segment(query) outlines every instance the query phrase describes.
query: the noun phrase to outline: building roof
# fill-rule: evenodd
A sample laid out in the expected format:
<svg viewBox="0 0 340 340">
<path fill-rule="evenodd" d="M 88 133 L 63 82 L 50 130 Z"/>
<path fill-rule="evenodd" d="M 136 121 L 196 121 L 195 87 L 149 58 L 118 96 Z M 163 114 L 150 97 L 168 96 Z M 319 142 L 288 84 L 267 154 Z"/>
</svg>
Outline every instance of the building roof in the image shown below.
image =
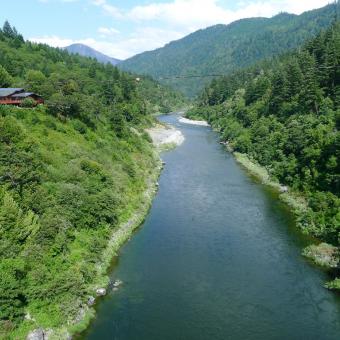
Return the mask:
<svg viewBox="0 0 340 340">
<path fill-rule="evenodd" d="M 0 97 L 6 97 L 14 94 L 18 92 L 19 92 L 19 93 L 24 91 L 24 89 L 22 88 L 0 88 Z"/>
<path fill-rule="evenodd" d="M 22 92 L 20 93 L 16 93 L 11 96 L 14 97 L 24 98 L 28 97 L 33 95 L 36 96 L 38 96 L 35 93 L 31 92 Z"/>
</svg>

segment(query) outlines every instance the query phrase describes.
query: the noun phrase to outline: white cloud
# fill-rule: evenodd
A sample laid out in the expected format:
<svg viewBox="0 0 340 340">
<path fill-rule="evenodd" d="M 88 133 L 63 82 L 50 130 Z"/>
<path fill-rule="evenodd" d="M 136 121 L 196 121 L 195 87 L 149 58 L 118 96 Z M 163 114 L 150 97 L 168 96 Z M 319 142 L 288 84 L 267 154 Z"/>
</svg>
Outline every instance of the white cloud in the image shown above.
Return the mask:
<svg viewBox="0 0 340 340">
<path fill-rule="evenodd" d="M 98 29 L 98 33 L 99 33 L 103 36 L 110 36 L 115 35 L 120 33 L 120 31 L 112 27 L 111 28 L 105 27 L 99 27 Z"/>
<path fill-rule="evenodd" d="M 271 1 L 267 0 L 248 2 L 239 2 L 237 10 L 230 10 L 225 8 L 220 0 L 173 0 L 175 1 L 164 3 L 152 3 L 145 5 L 137 5 L 124 14 L 124 18 L 137 21 L 148 21 L 152 20 L 160 22 L 165 22 L 171 25 L 180 26 L 191 31 L 201 28 L 220 23 L 227 24 L 239 19 L 243 18 L 260 16 L 265 17 L 273 16 L 279 12 L 286 11 L 292 13 L 299 14 L 306 10 L 321 7 L 328 4 L 330 0 L 283 0 Z"/>
<path fill-rule="evenodd" d="M 64 3 L 78 2 L 80 0 L 54 0 L 54 1 L 58 1 Z M 48 3 L 52 2 L 52 0 L 38 0 L 38 2 L 43 3 Z"/>
<path fill-rule="evenodd" d="M 102 8 L 104 12 L 105 13 L 116 18 L 122 18 L 123 15 L 119 8 L 115 6 L 108 4 L 109 3 L 105 0 L 92 0 L 92 4 Z"/>
<path fill-rule="evenodd" d="M 33 42 L 45 44 L 47 44 L 53 47 L 64 47 L 74 43 L 74 40 L 65 38 L 62 38 L 54 35 L 52 36 L 34 37 L 27 39 Z"/>
</svg>

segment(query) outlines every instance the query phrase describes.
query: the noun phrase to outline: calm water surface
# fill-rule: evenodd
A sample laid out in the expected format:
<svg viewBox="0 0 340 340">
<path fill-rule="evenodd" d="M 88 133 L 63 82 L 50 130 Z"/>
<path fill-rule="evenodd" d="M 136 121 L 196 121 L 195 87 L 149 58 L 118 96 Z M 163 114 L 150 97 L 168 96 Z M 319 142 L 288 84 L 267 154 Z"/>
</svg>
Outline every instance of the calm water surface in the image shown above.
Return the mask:
<svg viewBox="0 0 340 340">
<path fill-rule="evenodd" d="M 228 153 L 217 143 L 217 135 L 208 128 L 179 124 L 177 116 L 162 116 L 161 120 L 174 124 L 182 131 L 186 139 L 180 147 L 163 155 L 166 165 L 159 181 L 160 187 L 150 212 L 143 226 L 123 248 L 111 274 L 113 279 L 121 279 L 124 283 L 119 291 L 111 293 L 97 304 L 97 317 L 82 338 L 91 340 L 104 339 L 140 340 L 217 339 L 340 339 L 340 305 L 339 296 L 324 289 L 321 284 L 328 279 L 327 274 L 312 266 L 300 255 L 301 249 L 307 242 L 294 227 L 292 216 L 270 191 L 250 178 Z"/>
</svg>

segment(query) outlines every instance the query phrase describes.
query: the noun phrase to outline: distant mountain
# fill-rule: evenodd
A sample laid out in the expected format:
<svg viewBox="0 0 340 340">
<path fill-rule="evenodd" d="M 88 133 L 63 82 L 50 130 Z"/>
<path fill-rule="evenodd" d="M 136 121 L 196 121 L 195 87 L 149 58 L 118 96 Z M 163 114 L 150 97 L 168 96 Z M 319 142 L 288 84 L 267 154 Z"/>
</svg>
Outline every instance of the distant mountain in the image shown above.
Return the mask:
<svg viewBox="0 0 340 340">
<path fill-rule="evenodd" d="M 331 4 L 323 8 L 303 13 L 299 16 L 286 13 L 282 13 L 271 18 L 259 18 L 243 19 L 227 25 L 217 25 L 193 33 L 177 41 L 172 42 L 156 50 L 143 53 L 128 59 L 119 64 L 119 68 L 141 74 L 148 74 L 166 84 L 176 88 L 189 96 L 193 96 L 199 93 L 205 85 L 211 81 L 212 77 L 200 78 L 184 78 L 190 75 L 198 75 L 227 74 L 240 68 L 251 65 L 262 59 L 274 56 L 301 46 L 303 42 L 313 37 L 321 30 L 328 27 L 336 16 L 337 4 Z M 174 78 L 174 76 L 185 76 L 182 78 Z M 163 79 L 168 77 L 171 79 Z"/>
<path fill-rule="evenodd" d="M 121 60 L 114 58 L 108 56 L 86 45 L 82 44 L 73 44 L 66 47 L 65 48 L 67 51 L 73 54 L 78 54 L 82 56 L 94 58 L 103 63 L 110 63 L 114 65 L 116 65 L 121 62 Z"/>
</svg>

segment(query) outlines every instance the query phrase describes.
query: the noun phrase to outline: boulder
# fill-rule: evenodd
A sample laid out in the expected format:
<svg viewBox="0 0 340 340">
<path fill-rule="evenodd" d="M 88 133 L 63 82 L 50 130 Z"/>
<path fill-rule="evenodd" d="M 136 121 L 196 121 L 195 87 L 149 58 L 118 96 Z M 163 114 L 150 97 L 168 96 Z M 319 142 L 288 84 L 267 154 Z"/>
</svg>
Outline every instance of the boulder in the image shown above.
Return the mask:
<svg viewBox="0 0 340 340">
<path fill-rule="evenodd" d="M 95 301 L 95 297 L 91 296 L 90 295 L 87 302 L 88 306 L 90 306 L 94 305 Z"/>
<path fill-rule="evenodd" d="M 45 340 L 48 338 L 45 335 L 44 330 L 41 328 L 39 328 L 32 331 L 27 335 L 26 340 Z"/>
<path fill-rule="evenodd" d="M 286 186 L 280 186 L 280 193 L 284 193 L 288 192 L 288 187 Z"/>
<path fill-rule="evenodd" d="M 113 287 L 117 288 L 124 283 L 120 280 L 118 279 L 114 281 L 113 286 Z"/>
<path fill-rule="evenodd" d="M 97 296 L 105 296 L 107 292 L 105 288 L 99 288 L 95 290 L 97 291 L 96 292 Z"/>
</svg>

